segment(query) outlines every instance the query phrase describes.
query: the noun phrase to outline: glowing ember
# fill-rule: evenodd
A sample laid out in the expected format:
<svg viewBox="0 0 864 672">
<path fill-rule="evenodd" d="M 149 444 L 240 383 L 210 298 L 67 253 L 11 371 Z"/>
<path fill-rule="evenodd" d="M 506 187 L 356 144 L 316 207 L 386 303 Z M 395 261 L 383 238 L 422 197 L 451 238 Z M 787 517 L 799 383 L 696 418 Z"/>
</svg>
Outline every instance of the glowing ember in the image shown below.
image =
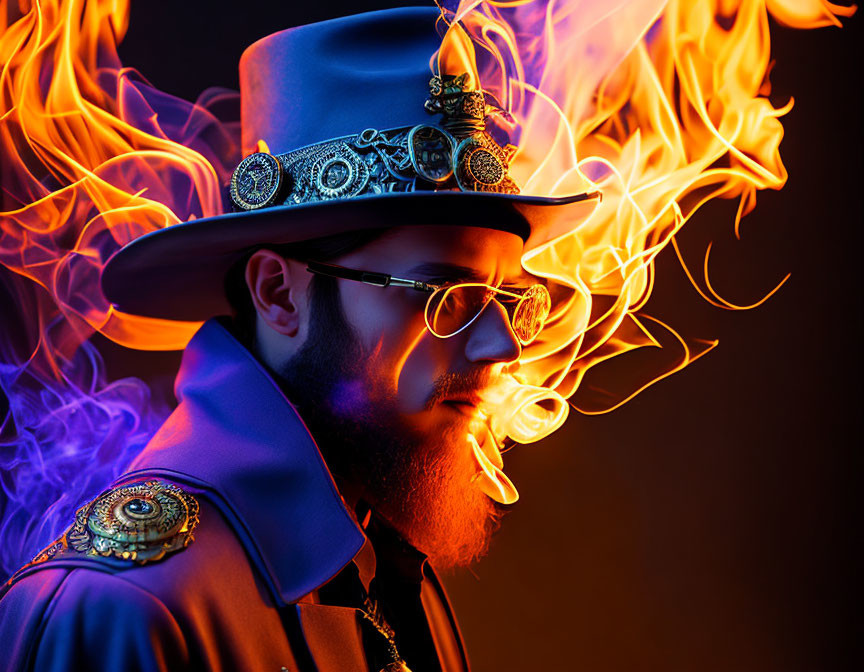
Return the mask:
<svg viewBox="0 0 864 672">
<path fill-rule="evenodd" d="M 769 101 L 769 14 L 783 24 L 804 28 L 834 24 L 855 10 L 819 0 L 638 1 L 502 1 L 448 3 L 442 28 L 450 27 L 437 60 L 444 70 L 466 72 L 508 113 L 489 122 L 519 148 L 510 173 L 526 194 L 558 195 L 600 188 L 604 202 L 577 230 L 568 220 L 553 222 L 535 234 L 522 261 L 527 271 L 547 279 L 554 306 L 544 332 L 525 350 L 518 369 L 488 397 L 468 439 L 476 455 L 484 492 L 503 502 L 516 500 L 515 488 L 503 474 L 499 449 L 506 438 L 525 444 L 547 436 L 565 421 L 570 403 L 583 413 L 606 412 L 707 352 L 714 342 L 685 339 L 642 311 L 651 293 L 654 260 L 701 205 L 715 197 L 740 199 L 737 221 L 754 208 L 756 190 L 782 187 L 787 178 L 777 148 L 784 132 L 780 120 L 792 104 L 775 109 Z M 2 390 L 11 398 L 24 394 L 15 384 L 25 375 L 90 415 L 108 410 L 97 360 L 75 369 L 75 354 L 95 331 L 130 348 L 181 349 L 198 325 L 134 317 L 116 312 L 101 295 L 97 278 L 107 258 L 122 245 L 147 232 L 192 218 L 222 213 L 221 188 L 240 159 L 235 126 L 221 123 L 211 111 L 234 93 L 207 91 L 195 105 L 162 94 L 120 63 L 115 48 L 127 28 L 129 7 L 125 0 L 0 0 L 0 164 L 4 181 L 0 220 L 0 261 L 14 281 L 11 287 L 33 330 L 13 351 L 3 348 Z M 16 471 L 3 464 L 13 483 L 3 485 L 12 502 L 35 481 L 56 494 L 67 490 L 74 475 L 60 468 L 53 447 L 74 458 L 76 443 L 42 437 L 19 461 L 40 467 Z M 604 362 L 624 353 L 659 347 L 671 354 L 667 363 L 627 389 L 598 399 L 581 383 Z M 36 394 L 26 412 L 13 402 L 0 439 L 16 446 L 47 417 L 59 418 L 52 403 Z M 111 455 L 118 470 L 134 441 L 117 413 L 110 411 L 104 428 L 121 449 Z M 719 306 L 737 308 L 714 292 L 706 276 L 699 292 Z M 132 416 L 147 417 L 146 400 L 138 394 L 128 405 Z M 31 551 L 57 531 L 32 532 Z M 66 502 L 51 514 L 65 520 L 75 502 Z"/>
</svg>

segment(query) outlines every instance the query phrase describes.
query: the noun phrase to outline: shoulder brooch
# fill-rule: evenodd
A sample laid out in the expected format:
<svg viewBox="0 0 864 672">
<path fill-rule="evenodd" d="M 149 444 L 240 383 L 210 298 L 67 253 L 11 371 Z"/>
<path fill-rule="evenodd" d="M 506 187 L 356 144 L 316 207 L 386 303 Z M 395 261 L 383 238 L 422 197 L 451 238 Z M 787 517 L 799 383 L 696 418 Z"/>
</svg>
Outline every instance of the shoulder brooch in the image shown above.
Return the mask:
<svg viewBox="0 0 864 672">
<path fill-rule="evenodd" d="M 79 553 L 131 560 L 139 564 L 161 560 L 166 554 L 185 548 L 193 539 L 193 532 L 198 522 L 199 505 L 195 498 L 174 484 L 157 480 L 150 480 L 145 482 L 117 487 L 103 494 L 77 511 L 75 522 L 63 537 L 69 548 Z"/>
</svg>

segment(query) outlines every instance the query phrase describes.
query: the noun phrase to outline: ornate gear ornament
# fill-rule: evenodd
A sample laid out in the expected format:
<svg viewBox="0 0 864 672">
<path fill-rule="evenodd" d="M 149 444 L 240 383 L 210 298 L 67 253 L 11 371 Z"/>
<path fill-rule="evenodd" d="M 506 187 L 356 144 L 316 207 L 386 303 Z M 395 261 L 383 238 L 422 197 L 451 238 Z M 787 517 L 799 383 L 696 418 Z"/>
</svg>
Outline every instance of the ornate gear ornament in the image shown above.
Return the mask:
<svg viewBox="0 0 864 672">
<path fill-rule="evenodd" d="M 283 181 L 283 168 L 278 158 L 266 153 L 259 152 L 247 156 L 238 166 L 233 173 L 230 186 L 230 196 L 235 205 L 244 210 L 251 210 L 266 207 L 275 203 L 279 195 Z"/>
<path fill-rule="evenodd" d="M 289 205 L 390 192 L 413 191 L 416 173 L 412 165 L 407 143 L 408 128 L 384 131 L 369 128 L 354 136 L 349 136 L 302 148 L 278 157 L 292 186 L 283 199 Z"/>
<path fill-rule="evenodd" d="M 486 132 L 464 139 L 458 146 L 454 154 L 455 177 L 459 186 L 463 191 L 478 191 L 514 194 L 520 193 L 519 188 L 509 176 L 508 167 L 516 148 L 511 145 L 500 147 Z"/>
<path fill-rule="evenodd" d="M 338 198 L 349 198 L 358 194 L 365 188 L 369 178 L 369 168 L 357 153 L 344 143 L 335 143 L 334 145 L 319 153 L 311 167 L 310 180 L 322 200 L 326 200 Z"/>
<path fill-rule="evenodd" d="M 175 485 L 162 481 L 152 480 L 144 483 L 122 486 L 109 491 L 77 511 L 75 522 L 65 535 L 66 542 L 75 552 L 131 560 L 139 564 L 161 560 L 167 553 L 183 549 L 192 542 L 194 530 L 198 522 L 199 505 L 196 499 Z"/>
<path fill-rule="evenodd" d="M 440 125 L 427 124 L 383 130 L 368 128 L 357 134 L 336 138 L 277 155 L 258 153 L 246 157 L 234 171 L 229 191 L 236 207 L 242 210 L 252 210 L 273 205 L 291 205 L 391 192 L 410 192 L 420 190 L 460 190 L 519 194 L 519 188 L 509 176 L 509 165 L 517 149 L 511 145 L 501 147 L 485 128 L 487 105 L 483 91 L 467 90 L 468 74 L 435 76 L 430 82 L 430 96 L 424 105 L 428 112 L 443 115 Z"/>
</svg>

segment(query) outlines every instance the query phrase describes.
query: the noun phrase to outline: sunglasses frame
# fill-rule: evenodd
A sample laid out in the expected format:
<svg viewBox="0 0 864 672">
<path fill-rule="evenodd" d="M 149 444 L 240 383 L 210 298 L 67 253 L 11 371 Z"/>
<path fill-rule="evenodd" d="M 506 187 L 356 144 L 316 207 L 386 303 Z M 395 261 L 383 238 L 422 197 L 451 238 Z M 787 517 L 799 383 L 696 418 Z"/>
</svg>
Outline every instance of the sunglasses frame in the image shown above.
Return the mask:
<svg viewBox="0 0 864 672">
<path fill-rule="evenodd" d="M 307 271 L 315 274 L 358 282 L 380 287 L 404 287 L 430 294 L 424 310 L 424 320 L 429 331 L 438 338 L 449 338 L 462 332 L 477 320 L 491 301 L 496 299 L 508 314 L 510 326 L 522 346 L 526 346 L 533 342 L 542 330 L 543 324 L 530 339 L 524 340 L 518 335 L 514 319 L 523 300 L 537 287 L 542 288 L 542 292 L 548 297 L 548 291 L 545 286 L 539 283 L 526 288 L 519 293 L 502 289 L 483 283 L 468 282 L 438 285 L 422 281 L 396 277 L 385 273 L 355 269 L 317 261 L 307 261 Z M 436 293 L 442 290 L 447 291 L 460 286 L 472 286 L 485 287 L 493 294 L 467 323 L 452 333 L 445 335 L 438 334 L 432 328 L 429 322 L 429 307 Z M 508 297 L 511 301 L 499 301 L 496 296 Z M 508 309 L 508 305 L 513 305 L 516 299 L 512 312 Z M 548 312 L 543 321 L 548 317 Z"/>
</svg>

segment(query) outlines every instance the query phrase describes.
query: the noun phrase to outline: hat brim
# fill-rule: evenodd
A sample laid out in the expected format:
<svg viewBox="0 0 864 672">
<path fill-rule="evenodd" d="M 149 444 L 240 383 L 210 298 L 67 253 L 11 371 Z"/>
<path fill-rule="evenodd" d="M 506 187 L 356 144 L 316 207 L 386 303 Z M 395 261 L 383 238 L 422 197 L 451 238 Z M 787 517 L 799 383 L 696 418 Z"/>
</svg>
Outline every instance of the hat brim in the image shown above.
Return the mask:
<svg viewBox="0 0 864 672">
<path fill-rule="evenodd" d="M 101 283 L 105 297 L 121 312 L 156 318 L 195 321 L 231 312 L 223 289 L 226 272 L 248 251 L 262 245 L 301 242 L 352 231 L 410 225 L 461 225 L 507 231 L 527 240 L 533 230 L 564 215 L 573 228 L 590 216 L 600 199 L 599 191 L 560 197 L 540 197 L 474 192 L 409 192 L 376 195 L 232 213 L 184 222 L 149 233 L 129 243 L 111 257 L 102 272 Z"/>
</svg>

